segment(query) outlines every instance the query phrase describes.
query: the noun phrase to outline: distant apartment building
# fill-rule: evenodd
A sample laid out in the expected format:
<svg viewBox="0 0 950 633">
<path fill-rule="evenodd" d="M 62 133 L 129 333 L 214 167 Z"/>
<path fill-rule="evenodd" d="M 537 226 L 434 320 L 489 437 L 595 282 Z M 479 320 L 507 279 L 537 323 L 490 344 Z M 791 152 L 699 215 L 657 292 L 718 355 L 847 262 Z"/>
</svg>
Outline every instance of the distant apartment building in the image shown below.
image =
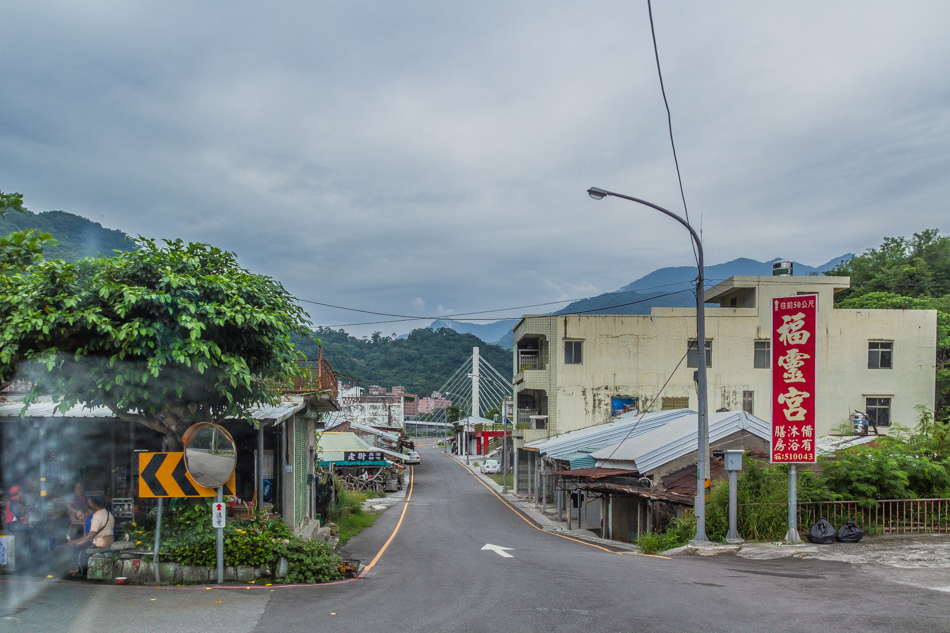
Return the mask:
<svg viewBox="0 0 950 633">
<path fill-rule="evenodd" d="M 770 338 L 771 298 L 810 294 L 818 295 L 818 341 L 816 411 L 819 434 L 825 435 L 847 421 L 854 410 L 866 411 L 882 432 L 895 423 L 913 425 L 916 421 L 915 405 L 935 406 L 936 311 L 921 310 L 834 309 L 834 294 L 850 286 L 848 277 L 732 277 L 705 292 L 706 310 L 706 354 L 709 411 L 744 411 L 770 421 L 771 367 Z M 694 373 L 697 366 L 695 308 L 652 308 L 650 315 L 525 315 L 514 328 L 514 387 L 517 399 L 518 422 L 531 428 L 518 433 L 527 441 L 608 422 L 612 416 L 627 410 L 698 408 Z"/>
<path fill-rule="evenodd" d="M 434 392 L 428 397 L 424 397 L 419 400 L 418 407 L 418 414 L 430 414 L 439 409 L 445 409 L 452 405 L 452 401 L 443 397 L 440 392 Z"/>
</svg>

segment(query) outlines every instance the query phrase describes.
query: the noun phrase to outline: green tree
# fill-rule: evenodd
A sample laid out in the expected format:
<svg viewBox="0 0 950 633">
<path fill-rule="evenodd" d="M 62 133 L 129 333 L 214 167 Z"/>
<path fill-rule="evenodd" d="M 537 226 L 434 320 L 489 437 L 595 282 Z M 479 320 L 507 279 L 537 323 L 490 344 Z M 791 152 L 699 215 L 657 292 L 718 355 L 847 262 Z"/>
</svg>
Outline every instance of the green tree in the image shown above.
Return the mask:
<svg viewBox="0 0 950 633">
<path fill-rule="evenodd" d="M 0 274 L 7 275 L 12 275 L 24 270 L 42 258 L 44 246 L 55 246 L 57 243 L 49 233 L 39 233 L 30 229 L 10 233 L 0 237 Z M 18 193 L 4 193 L 0 190 L 0 218 L 4 218 L 9 213 L 13 212 L 23 214 L 30 213 L 23 205 L 22 195 Z"/>
<path fill-rule="evenodd" d="M 511 371 L 511 351 L 485 343 L 471 334 L 463 334 L 447 328 L 435 330 L 425 328 L 413 330 L 404 338 L 384 336 L 377 332 L 372 337 L 356 338 L 343 331 L 324 327 L 314 328 L 313 335 L 323 342 L 323 357 L 328 359 L 336 372 L 358 379 L 363 385 L 402 386 L 410 393 L 426 396 L 442 387 L 447 379 L 464 363 L 471 358 L 473 347 L 478 346 L 482 357 L 503 374 Z M 315 337 L 294 338 L 295 345 L 310 358 L 316 358 L 318 351 Z"/>
<path fill-rule="evenodd" d="M 268 387 L 268 380 L 285 380 L 296 371 L 297 354 L 289 336 L 308 333 L 305 314 L 278 281 L 239 268 L 235 255 L 208 245 L 169 240 L 164 247 L 140 237 L 139 250 L 67 264 L 60 260 L 39 261 L 19 275 L 0 278 L 0 373 L 7 377 L 19 368 L 36 385 L 26 399 L 28 404 L 42 393 L 51 393 L 61 410 L 77 404 L 108 407 L 121 419 L 139 423 L 165 435 L 171 450 L 181 450 L 180 435 L 194 422 L 246 415 L 247 408 L 262 403 L 277 403 L 277 397 Z"/>
<path fill-rule="evenodd" d="M 912 239 L 887 237 L 879 249 L 869 249 L 865 254 L 851 258 L 826 273 L 830 275 L 850 276 L 852 287 L 835 295 L 836 307 L 858 309 L 937 309 L 936 406 L 939 415 L 945 415 L 950 409 L 950 236 L 940 236 L 937 229 L 930 229 L 914 234 Z"/>
<path fill-rule="evenodd" d="M 838 294 L 837 299 L 842 300 L 875 292 L 885 292 L 912 297 L 940 297 L 950 293 L 950 236 L 940 236 L 938 229 L 927 229 L 909 239 L 902 237 L 886 237 L 880 248 L 871 249 L 840 264 L 825 274 L 851 277 L 851 288 Z"/>
</svg>

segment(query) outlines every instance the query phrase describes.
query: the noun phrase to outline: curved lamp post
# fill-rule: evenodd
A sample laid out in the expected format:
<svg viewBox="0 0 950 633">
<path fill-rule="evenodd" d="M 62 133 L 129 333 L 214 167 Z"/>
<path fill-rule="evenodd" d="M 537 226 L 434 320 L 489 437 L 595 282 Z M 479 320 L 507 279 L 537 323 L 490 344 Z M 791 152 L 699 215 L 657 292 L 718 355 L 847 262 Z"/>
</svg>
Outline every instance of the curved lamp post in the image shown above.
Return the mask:
<svg viewBox="0 0 950 633">
<path fill-rule="evenodd" d="M 705 530 L 705 502 L 706 484 L 709 474 L 709 442 L 707 408 L 707 392 L 705 340 L 704 283 L 704 265 L 702 244 L 700 238 L 687 221 L 670 211 L 650 202 L 637 198 L 605 190 L 592 186 L 587 191 L 591 198 L 599 200 L 609 196 L 625 199 L 650 207 L 674 219 L 681 224 L 689 231 L 698 253 L 698 276 L 696 286 L 697 310 L 697 346 L 698 358 L 697 379 L 699 420 L 698 425 L 698 450 L 697 493 L 695 500 L 694 512 L 697 519 L 697 530 L 693 542 L 702 543 L 708 542 Z"/>
</svg>

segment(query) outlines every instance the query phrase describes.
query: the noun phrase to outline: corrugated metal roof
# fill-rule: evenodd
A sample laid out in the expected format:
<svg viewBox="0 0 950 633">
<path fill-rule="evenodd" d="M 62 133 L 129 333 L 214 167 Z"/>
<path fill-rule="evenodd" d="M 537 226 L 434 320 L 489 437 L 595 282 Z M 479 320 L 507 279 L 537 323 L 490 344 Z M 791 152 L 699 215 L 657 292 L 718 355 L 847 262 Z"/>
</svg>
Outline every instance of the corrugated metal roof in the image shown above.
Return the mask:
<svg viewBox="0 0 950 633">
<path fill-rule="evenodd" d="M 381 431 L 371 426 L 356 422 L 350 421 L 349 425 L 351 429 L 385 438 L 386 438 L 392 441 L 398 441 L 399 437 L 397 433 Z"/>
<path fill-rule="evenodd" d="M 868 443 L 880 439 L 881 436 L 875 435 L 865 435 L 863 436 L 825 436 L 818 439 L 815 445 L 818 454 L 823 455 L 834 454 L 836 451 Z"/>
<path fill-rule="evenodd" d="M 64 412 L 54 412 L 57 403 L 49 402 L 39 402 L 30 405 L 23 415 L 27 418 L 116 418 L 111 410 L 106 407 L 85 408 L 81 405 L 77 405 Z M 295 413 L 306 407 L 304 402 L 284 402 L 277 406 L 268 405 L 250 408 L 249 413 L 252 418 L 260 421 L 276 423 L 282 422 Z M 0 403 L 0 418 L 7 417 L 19 417 L 23 406 L 23 402 Z"/>
<path fill-rule="evenodd" d="M 618 467 L 631 466 L 642 473 L 647 473 L 664 464 L 696 451 L 698 442 L 697 430 L 698 424 L 698 414 L 690 411 L 689 415 L 682 416 L 664 426 L 637 437 L 633 437 L 592 453 L 599 466 Z M 711 443 L 721 440 L 740 431 L 746 431 L 768 441 L 770 437 L 770 424 L 745 412 L 709 413 L 709 439 Z"/>
<path fill-rule="evenodd" d="M 359 451 L 378 450 L 370 445 L 354 433 L 345 433 L 323 432 L 319 438 L 319 447 L 321 456 L 329 452 Z"/>
<path fill-rule="evenodd" d="M 265 405 L 265 406 L 254 407 L 249 410 L 249 415 L 256 420 L 277 424 L 282 422 L 297 412 L 305 408 L 306 404 L 302 402 L 283 402 L 276 406 Z"/>
<path fill-rule="evenodd" d="M 592 479 L 596 479 L 614 476 L 619 476 L 633 474 L 637 472 L 633 470 L 618 468 L 600 468 L 593 467 L 589 468 L 565 471 L 559 471 L 554 473 L 555 475 L 571 477 L 576 477 Z"/>
<path fill-rule="evenodd" d="M 579 451 L 559 456 L 557 459 L 561 461 L 567 461 L 571 470 L 594 467 L 596 463 L 589 450 L 587 451 Z"/>
<path fill-rule="evenodd" d="M 112 411 L 105 407 L 84 408 L 79 404 L 64 412 L 53 412 L 57 405 L 52 402 L 38 402 L 30 405 L 28 409 L 23 413 L 23 417 L 30 418 L 49 418 L 58 417 L 81 418 L 114 418 Z M 0 403 L 0 417 L 20 417 L 23 406 L 23 402 Z"/>
<path fill-rule="evenodd" d="M 619 416 L 609 423 L 586 428 L 527 443 L 526 447 L 533 448 L 555 459 L 562 459 L 561 456 L 581 450 L 594 450 L 615 444 L 627 437 L 634 438 L 666 425 L 672 421 L 685 416 L 696 415 L 691 409 L 663 411 L 642 414 L 631 412 Z"/>
<path fill-rule="evenodd" d="M 371 446 L 354 433 L 342 432 L 343 433 L 325 432 L 320 435 L 318 457 L 321 465 L 325 466 L 331 463 L 344 463 L 349 465 L 376 466 L 386 465 L 387 461 L 365 461 L 349 462 L 344 459 L 346 452 L 359 451 L 381 451 L 384 450 Z"/>
</svg>

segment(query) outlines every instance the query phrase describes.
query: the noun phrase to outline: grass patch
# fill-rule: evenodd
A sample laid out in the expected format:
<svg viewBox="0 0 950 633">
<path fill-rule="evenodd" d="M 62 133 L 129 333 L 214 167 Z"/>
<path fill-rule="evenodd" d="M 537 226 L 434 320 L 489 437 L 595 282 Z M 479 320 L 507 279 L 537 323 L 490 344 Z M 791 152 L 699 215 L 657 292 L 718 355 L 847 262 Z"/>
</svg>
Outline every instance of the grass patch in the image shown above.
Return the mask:
<svg viewBox="0 0 950 633">
<path fill-rule="evenodd" d="M 336 522 L 339 528 L 338 535 L 341 543 L 345 542 L 357 534 L 364 529 L 372 526 L 379 513 L 368 513 L 363 512 L 348 517 L 344 520 Z"/>
<path fill-rule="evenodd" d="M 364 529 L 373 525 L 378 513 L 367 513 L 362 508 L 363 502 L 372 498 L 384 497 L 384 494 L 373 491 L 351 491 L 344 488 L 341 483 L 337 483 L 337 497 L 336 502 L 332 504 L 328 512 L 327 521 L 335 523 L 338 527 L 338 535 L 340 543 L 344 543 Z"/>
<path fill-rule="evenodd" d="M 495 474 L 487 474 L 486 476 L 491 479 L 500 486 L 504 486 L 503 477 L 503 473 L 499 473 Z M 513 474 L 508 472 L 507 481 L 507 485 L 509 489 L 513 488 L 514 484 Z"/>
</svg>

